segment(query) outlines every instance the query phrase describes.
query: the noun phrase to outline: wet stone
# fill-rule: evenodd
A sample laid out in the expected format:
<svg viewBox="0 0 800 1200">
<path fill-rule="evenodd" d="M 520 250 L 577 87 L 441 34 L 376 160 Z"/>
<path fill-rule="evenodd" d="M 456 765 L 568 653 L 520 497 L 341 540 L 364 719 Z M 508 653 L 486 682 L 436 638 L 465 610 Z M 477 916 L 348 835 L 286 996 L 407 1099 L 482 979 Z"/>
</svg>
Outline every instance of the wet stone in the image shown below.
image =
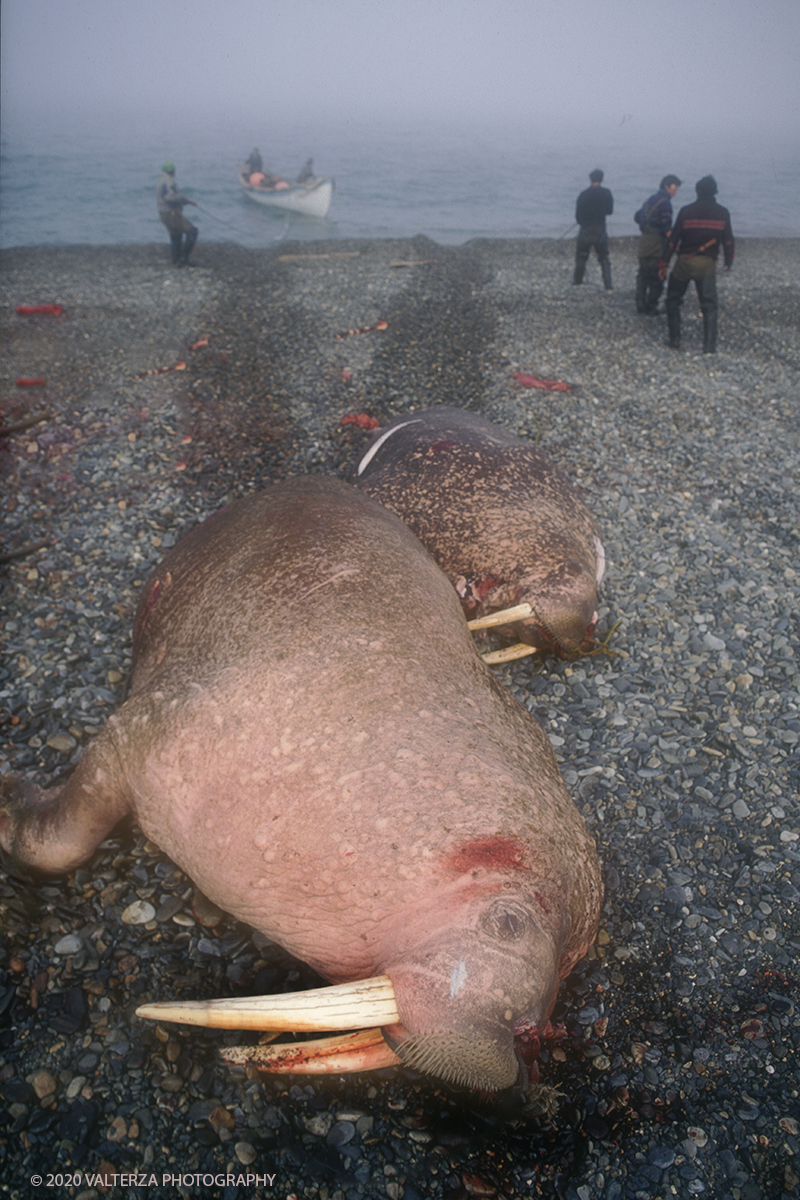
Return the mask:
<svg viewBox="0 0 800 1200">
<path fill-rule="evenodd" d="M 63 956 L 74 955 L 83 949 L 84 944 L 82 939 L 78 936 L 74 934 L 69 934 L 59 940 L 54 947 L 55 953 Z"/>
<path fill-rule="evenodd" d="M 172 1094 L 180 1092 L 184 1086 L 184 1080 L 178 1074 L 164 1074 L 159 1081 L 159 1085 L 163 1091 Z"/>
<path fill-rule="evenodd" d="M 183 902 L 181 898 L 176 896 L 171 896 L 155 911 L 155 919 L 160 925 L 174 918 L 176 914 L 180 912 L 183 906 Z"/>
<path fill-rule="evenodd" d="M 220 945 L 216 942 L 208 938 L 200 937 L 197 943 L 197 949 L 200 954 L 215 957 L 221 957 L 222 951 Z"/>
<path fill-rule="evenodd" d="M 217 1105 L 209 1115 L 208 1119 L 211 1126 L 217 1133 L 230 1132 L 234 1130 L 236 1123 L 235 1115 L 223 1106 Z"/>
<path fill-rule="evenodd" d="M 674 1164 L 676 1156 L 674 1151 L 669 1147 L 661 1146 L 657 1146 L 652 1148 L 648 1154 L 648 1162 L 661 1170 L 665 1170 Z"/>
<path fill-rule="evenodd" d="M 128 1129 L 127 1124 L 124 1118 L 119 1116 L 114 1119 L 109 1127 L 106 1131 L 106 1139 L 114 1143 L 120 1141 L 128 1135 Z"/>
<path fill-rule="evenodd" d="M 79 1095 L 87 1080 L 86 1076 L 80 1075 L 75 1075 L 70 1081 L 65 1090 L 65 1095 L 68 1100 L 73 1100 Z"/>
<path fill-rule="evenodd" d="M 53 1095 L 56 1091 L 57 1087 L 57 1080 L 48 1072 L 43 1070 L 34 1074 L 28 1081 L 31 1085 L 37 1098 L 41 1100 Z"/>
<path fill-rule="evenodd" d="M 332 1128 L 334 1119 L 332 1113 L 323 1113 L 304 1120 L 304 1124 L 307 1131 L 315 1136 L 323 1138 L 327 1137 Z"/>
<path fill-rule="evenodd" d="M 77 742 L 75 738 L 68 734 L 62 733 L 60 734 L 54 734 L 49 736 L 46 743 L 49 747 L 62 753 L 68 753 L 75 749 Z"/>
<path fill-rule="evenodd" d="M 336 1146 L 343 1146 L 350 1142 L 354 1137 L 356 1132 L 355 1125 L 349 1121 L 339 1120 L 333 1125 L 328 1134 L 326 1140 L 329 1145 Z"/>
<path fill-rule="evenodd" d="M 195 892 L 192 903 L 192 914 L 198 923 L 207 928 L 215 928 L 220 924 L 224 916 L 222 910 L 206 897 L 203 893 Z"/>
<path fill-rule="evenodd" d="M 142 925 L 154 919 L 155 915 L 155 910 L 149 902 L 140 900 L 136 900 L 125 908 L 121 915 L 121 919 L 124 924 L 131 925 Z"/>
</svg>

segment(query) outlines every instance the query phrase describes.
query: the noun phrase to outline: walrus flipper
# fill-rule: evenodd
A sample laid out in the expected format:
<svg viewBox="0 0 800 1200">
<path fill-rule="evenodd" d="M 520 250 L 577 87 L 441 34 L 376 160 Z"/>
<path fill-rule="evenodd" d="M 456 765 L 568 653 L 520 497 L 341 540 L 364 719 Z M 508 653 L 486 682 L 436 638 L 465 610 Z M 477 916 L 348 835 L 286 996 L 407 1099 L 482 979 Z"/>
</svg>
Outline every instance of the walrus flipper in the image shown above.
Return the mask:
<svg viewBox="0 0 800 1200">
<path fill-rule="evenodd" d="M 0 850 L 15 863 L 48 873 L 59 873 L 73 869 L 88 859 L 100 843 L 131 808 L 116 749 L 112 720 L 91 744 L 72 776 L 62 788 L 46 789 L 8 774 L 0 779 Z"/>
</svg>

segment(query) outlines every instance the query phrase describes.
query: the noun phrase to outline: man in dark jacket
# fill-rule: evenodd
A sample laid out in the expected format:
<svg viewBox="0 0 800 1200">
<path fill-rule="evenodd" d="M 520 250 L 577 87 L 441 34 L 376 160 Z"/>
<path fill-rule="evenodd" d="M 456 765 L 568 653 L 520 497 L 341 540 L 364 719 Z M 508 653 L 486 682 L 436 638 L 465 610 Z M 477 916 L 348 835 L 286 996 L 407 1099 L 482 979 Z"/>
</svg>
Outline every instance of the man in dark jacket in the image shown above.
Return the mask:
<svg viewBox="0 0 800 1200">
<path fill-rule="evenodd" d="M 732 267 L 735 247 L 729 211 L 714 200 L 718 189 L 715 179 L 709 175 L 699 180 L 695 186 L 698 200 L 680 210 L 674 226 L 667 238 L 667 250 L 660 269 L 661 277 L 665 277 L 669 261 L 674 252 L 678 257 L 669 279 L 666 303 L 670 348 L 680 348 L 681 322 L 681 305 L 690 280 L 694 280 L 704 324 L 703 353 L 716 352 L 718 307 L 716 283 L 716 266 L 720 245 L 723 250 L 726 273 Z"/>
<path fill-rule="evenodd" d="M 171 257 L 174 264 L 180 266 L 188 265 L 188 258 L 198 237 L 198 229 L 183 216 L 183 206 L 188 205 L 196 206 L 196 202 L 184 196 L 178 191 L 175 181 L 175 164 L 169 161 L 162 165 L 162 174 L 156 187 L 156 194 L 158 215 L 169 232 L 171 243 Z"/>
<path fill-rule="evenodd" d="M 586 265 L 592 247 L 594 247 L 601 268 L 604 285 L 607 290 L 612 290 L 611 274 L 605 218 L 613 212 L 613 198 L 610 190 L 601 186 L 604 175 L 603 170 L 595 169 L 589 175 L 591 186 L 579 194 L 576 204 L 575 219 L 579 226 L 573 283 L 578 284 L 582 283 Z"/>
<path fill-rule="evenodd" d="M 664 258 L 666 250 L 665 242 L 672 225 L 672 201 L 682 182 L 675 174 L 669 174 L 662 179 L 658 191 L 649 197 L 635 215 L 634 219 L 641 230 L 638 247 L 639 267 L 636 284 L 636 311 L 649 315 L 656 315 L 659 301 L 663 288 L 663 281 L 659 273 L 660 264 Z"/>
</svg>

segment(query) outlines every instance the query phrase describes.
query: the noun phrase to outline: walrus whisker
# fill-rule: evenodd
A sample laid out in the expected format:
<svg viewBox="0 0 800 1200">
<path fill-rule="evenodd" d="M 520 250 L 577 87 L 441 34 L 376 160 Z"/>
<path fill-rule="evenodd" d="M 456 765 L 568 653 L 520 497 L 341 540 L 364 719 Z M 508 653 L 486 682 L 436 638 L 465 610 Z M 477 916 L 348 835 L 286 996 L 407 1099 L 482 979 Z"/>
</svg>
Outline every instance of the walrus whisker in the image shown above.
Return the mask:
<svg viewBox="0 0 800 1200">
<path fill-rule="evenodd" d="M 524 603 L 519 605 L 491 613 L 485 616 L 468 621 L 468 627 L 471 631 L 475 631 L 528 618 L 535 614 L 531 604 Z"/>
<path fill-rule="evenodd" d="M 442 1031 L 441 1033 L 424 1035 L 407 1039 L 397 1047 L 399 1056 L 403 1063 L 415 1070 L 436 1075 L 457 1086 L 495 1091 L 511 1085 L 517 1070 L 515 1059 L 510 1060 L 511 1071 L 507 1079 L 496 1078 L 499 1065 L 495 1043 L 471 1036 L 467 1037 L 454 1031 Z"/>
<path fill-rule="evenodd" d="M 616 652 L 610 647 L 610 643 L 611 639 L 623 621 L 620 619 L 609 629 L 602 634 L 599 640 L 595 637 L 591 638 L 592 648 L 585 651 L 578 651 L 582 657 L 587 657 L 605 654 L 611 657 L 616 656 Z"/>
<path fill-rule="evenodd" d="M 399 1020 L 393 986 L 387 976 L 376 976 L 355 982 L 282 995 L 197 1001 L 155 1002 L 143 1005 L 136 1009 L 136 1015 L 148 1019 L 180 1023 L 210 1028 L 312 1032 L 361 1029 L 368 1026 L 397 1024 Z"/>
</svg>

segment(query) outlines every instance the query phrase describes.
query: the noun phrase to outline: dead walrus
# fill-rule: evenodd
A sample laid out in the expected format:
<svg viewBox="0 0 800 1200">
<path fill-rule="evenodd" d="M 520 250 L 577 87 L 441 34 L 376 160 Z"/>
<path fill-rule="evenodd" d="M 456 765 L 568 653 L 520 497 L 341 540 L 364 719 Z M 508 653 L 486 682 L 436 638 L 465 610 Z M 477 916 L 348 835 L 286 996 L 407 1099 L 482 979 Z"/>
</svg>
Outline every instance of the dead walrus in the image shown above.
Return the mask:
<svg viewBox="0 0 800 1200">
<path fill-rule="evenodd" d="M 527 603 L 532 614 L 499 630 L 542 650 L 575 651 L 595 624 L 598 589 L 606 562 L 595 518 L 553 463 L 533 446 L 469 411 L 445 406 L 401 415 L 376 432 L 358 461 L 356 485 L 400 516 L 420 539 L 454 585 L 469 619 Z"/>
<path fill-rule="evenodd" d="M 365 1018 L 338 1010 L 378 990 L 377 1023 L 402 1062 L 475 1088 L 503 1089 L 517 1078 L 514 1034 L 541 1028 L 553 1006 L 558 984 L 595 938 L 601 894 L 596 848 L 563 783 L 550 743 L 537 723 L 478 659 L 452 587 L 405 525 L 385 508 L 342 481 L 306 477 L 236 501 L 198 526 L 169 552 L 144 589 L 136 621 L 131 695 L 90 746 L 66 786 L 49 791 L 4 777 L 0 807 L 0 844 L 14 859 L 47 872 L 63 871 L 83 863 L 124 814 L 132 811 L 144 831 L 222 908 L 274 940 L 336 984 L 354 982 L 343 999 L 338 987 L 322 993 L 317 1021 L 294 1015 L 304 997 L 278 997 L 283 1029 L 358 1028 Z M 146 1015 L 233 1027 L 266 1028 L 271 998 L 148 1006 Z M 378 1034 L 371 1048 L 348 1064 L 362 1068 L 397 1060 Z"/>
</svg>

